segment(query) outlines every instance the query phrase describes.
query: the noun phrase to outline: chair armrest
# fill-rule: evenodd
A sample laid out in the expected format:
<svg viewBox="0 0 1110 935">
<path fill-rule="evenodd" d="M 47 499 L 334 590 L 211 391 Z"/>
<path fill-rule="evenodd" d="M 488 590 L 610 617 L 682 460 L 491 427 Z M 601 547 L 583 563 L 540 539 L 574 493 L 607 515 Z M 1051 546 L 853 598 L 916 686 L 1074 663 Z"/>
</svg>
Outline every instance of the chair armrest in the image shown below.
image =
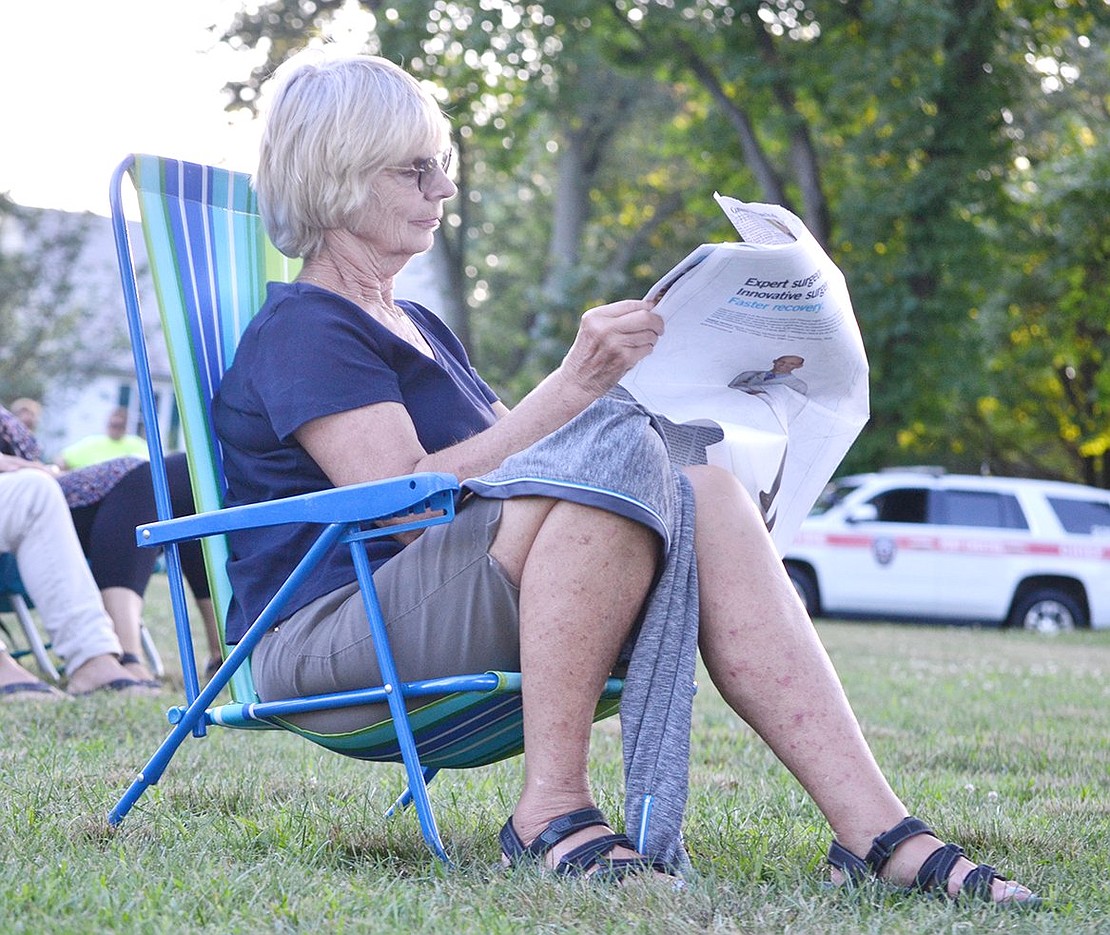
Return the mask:
<svg viewBox="0 0 1110 935">
<path fill-rule="evenodd" d="M 295 523 L 328 524 L 377 520 L 416 513 L 452 513 L 454 495 L 459 489 L 457 479 L 451 474 L 425 472 L 361 484 L 345 486 L 277 500 L 245 505 L 140 525 L 135 531 L 139 546 L 156 546 L 247 529 Z M 430 516 L 425 520 L 414 520 L 403 528 L 414 528 L 442 521 L 440 516 Z M 383 534 L 395 534 L 400 527 L 383 528 Z"/>
</svg>

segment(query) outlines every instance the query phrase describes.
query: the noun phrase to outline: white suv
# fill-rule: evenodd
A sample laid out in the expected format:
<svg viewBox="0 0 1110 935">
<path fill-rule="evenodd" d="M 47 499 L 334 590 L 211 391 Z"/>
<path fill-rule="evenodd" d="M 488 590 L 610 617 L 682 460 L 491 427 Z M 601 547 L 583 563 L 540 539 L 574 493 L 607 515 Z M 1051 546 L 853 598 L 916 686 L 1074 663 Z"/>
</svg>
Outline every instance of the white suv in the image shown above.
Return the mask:
<svg viewBox="0 0 1110 935">
<path fill-rule="evenodd" d="M 1079 627 L 1110 627 L 1110 491 L 1068 483 L 1012 478 L 951 475 L 932 469 L 905 469 L 844 477 L 829 484 L 783 558 L 791 577 L 811 615 L 849 616 L 997 623 L 1052 633 Z"/>
</svg>

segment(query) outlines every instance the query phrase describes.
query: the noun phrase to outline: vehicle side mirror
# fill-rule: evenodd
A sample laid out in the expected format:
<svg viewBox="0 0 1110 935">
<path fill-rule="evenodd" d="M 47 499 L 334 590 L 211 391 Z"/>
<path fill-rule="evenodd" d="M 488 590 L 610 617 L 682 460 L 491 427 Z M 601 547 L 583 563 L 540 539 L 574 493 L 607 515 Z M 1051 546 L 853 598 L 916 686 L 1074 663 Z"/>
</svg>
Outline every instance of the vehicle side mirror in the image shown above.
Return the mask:
<svg viewBox="0 0 1110 935">
<path fill-rule="evenodd" d="M 856 506 L 851 509 L 846 516 L 846 521 L 849 523 L 876 522 L 879 517 L 878 509 L 873 503 L 864 503 Z"/>
</svg>

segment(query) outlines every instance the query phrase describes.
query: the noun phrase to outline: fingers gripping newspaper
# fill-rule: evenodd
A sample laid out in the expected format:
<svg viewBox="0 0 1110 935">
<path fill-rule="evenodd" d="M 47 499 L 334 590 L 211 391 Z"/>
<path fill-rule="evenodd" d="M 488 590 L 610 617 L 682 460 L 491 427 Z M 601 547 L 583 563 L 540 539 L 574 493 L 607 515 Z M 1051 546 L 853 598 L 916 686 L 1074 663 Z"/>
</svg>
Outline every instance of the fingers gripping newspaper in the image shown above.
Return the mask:
<svg viewBox="0 0 1110 935">
<path fill-rule="evenodd" d="M 665 332 L 652 354 L 640 361 L 620 382 L 625 391 L 660 418 L 671 457 L 680 464 L 705 463 L 722 466 L 737 476 L 759 507 L 780 555 L 789 546 L 801 523 L 868 418 L 868 364 L 844 278 L 800 220 L 783 207 L 743 202 L 714 194 L 744 242 L 701 245 L 658 282 L 646 296 L 659 298 L 656 310 L 665 320 Z"/>
</svg>

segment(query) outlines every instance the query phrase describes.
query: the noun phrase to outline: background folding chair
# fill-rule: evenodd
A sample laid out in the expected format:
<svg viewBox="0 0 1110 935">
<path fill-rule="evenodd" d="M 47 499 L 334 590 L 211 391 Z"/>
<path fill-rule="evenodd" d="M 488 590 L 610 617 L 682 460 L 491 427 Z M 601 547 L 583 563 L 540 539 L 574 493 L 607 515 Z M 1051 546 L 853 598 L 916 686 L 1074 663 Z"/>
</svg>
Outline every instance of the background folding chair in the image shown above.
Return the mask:
<svg viewBox="0 0 1110 935">
<path fill-rule="evenodd" d="M 0 625 L 8 639 L 10 655 L 17 659 L 30 655 L 34 658 L 41 672 L 54 683 L 60 681 L 62 671 L 50 652 L 52 645 L 42 639 L 31 610 L 34 606 L 22 583 L 15 556 L 10 553 L 0 553 L 0 613 L 13 613 L 17 620 L 22 639 L 18 640 L 1 620 Z M 140 632 L 142 647 L 152 673 L 160 679 L 165 675 L 165 668 L 158 649 L 145 625 L 141 625 Z M 21 641 L 26 648 L 20 646 Z"/>
<path fill-rule="evenodd" d="M 2 625 L 9 644 L 9 654 L 19 660 L 27 655 L 32 655 L 42 673 L 53 682 L 60 682 L 60 673 L 49 653 L 49 645 L 43 641 L 30 611 L 33 605 L 23 586 L 14 555 L 3 552 L 0 556 L 0 613 L 10 612 L 15 615 L 25 648 L 21 648 L 8 627 Z"/>
<path fill-rule="evenodd" d="M 440 859 L 447 859 L 428 797 L 427 784 L 440 768 L 477 768 L 522 751 L 520 673 L 491 672 L 406 683 L 399 682 L 362 541 L 452 520 L 458 486 L 452 475 L 424 473 L 235 508 L 223 508 L 224 483 L 221 454 L 210 423 L 210 402 L 247 323 L 263 301 L 266 281 L 292 279 L 300 265 L 282 256 L 266 239 L 248 177 L 242 173 L 139 154 L 125 159 L 113 175 L 109 199 L 143 415 L 147 425 L 157 425 L 154 392 L 147 356 L 143 314 L 138 295 L 135 258 L 122 205 L 124 179 L 129 179 L 137 193 L 147 255 L 153 276 L 198 514 L 172 520 L 161 439 L 152 431 L 149 442 L 159 521 L 138 528 L 139 544 L 164 547 L 187 703 L 169 711 L 172 730 L 108 816 L 116 826 L 148 787 L 158 781 L 175 752 L 188 736 L 204 737 L 207 727 L 284 729 L 353 759 L 404 763 L 408 786 L 393 808 L 414 803 L 425 842 Z M 261 702 L 254 690 L 248 657 L 262 636 L 281 617 L 283 604 L 328 548 L 351 549 L 384 682 L 381 686 L 336 694 Z M 224 664 L 203 688 L 199 684 L 176 542 L 202 537 L 214 604 L 222 635 L 231 592 L 226 572 L 226 532 L 292 522 L 319 524 L 320 539 L 238 644 L 226 647 Z M 388 703 L 392 719 L 359 731 L 332 737 L 301 729 L 287 718 L 305 711 L 383 702 Z M 599 718 L 617 711 L 621 682 L 611 678 L 597 708 Z M 233 703 L 209 707 L 226 685 Z M 384 528 L 374 522 L 385 517 L 401 523 Z"/>
</svg>

